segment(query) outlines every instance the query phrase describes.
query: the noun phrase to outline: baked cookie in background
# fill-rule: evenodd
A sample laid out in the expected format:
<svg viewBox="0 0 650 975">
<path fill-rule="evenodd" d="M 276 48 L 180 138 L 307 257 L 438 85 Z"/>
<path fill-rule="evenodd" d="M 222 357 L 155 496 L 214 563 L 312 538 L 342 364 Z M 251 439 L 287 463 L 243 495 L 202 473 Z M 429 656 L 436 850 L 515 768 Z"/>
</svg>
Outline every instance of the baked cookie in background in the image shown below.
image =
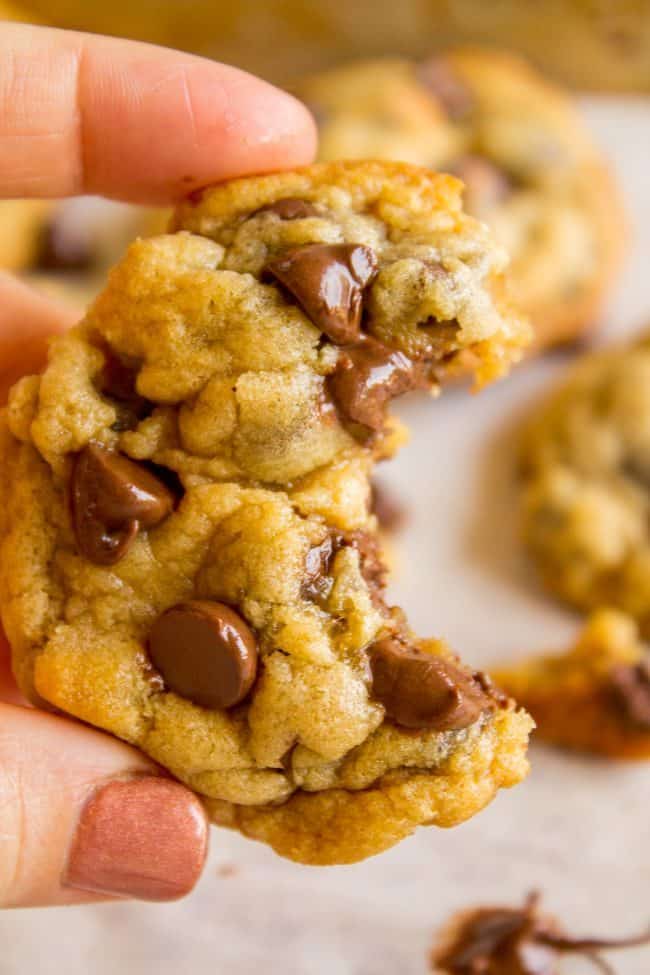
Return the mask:
<svg viewBox="0 0 650 975">
<path fill-rule="evenodd" d="M 420 824 L 454 825 L 479 811 L 500 789 L 524 777 L 530 718 L 486 679 L 460 663 L 441 640 L 417 640 L 398 609 L 386 605 L 375 517 L 370 511 L 370 476 L 376 460 L 392 456 L 402 439 L 399 424 L 387 415 L 389 400 L 413 387 L 435 388 L 469 350 L 481 384 L 505 373 L 530 337 L 528 325 L 503 299 L 504 253 L 483 225 L 462 214 L 459 181 L 400 163 L 360 162 L 320 165 L 290 173 L 234 181 L 196 195 L 175 216 L 175 233 L 134 242 L 79 326 L 53 344 L 46 373 L 24 379 L 15 387 L 1 426 L 0 462 L 15 473 L 0 489 L 0 603 L 18 681 L 25 694 L 135 743 L 203 797 L 214 821 L 238 828 L 295 860 L 318 864 L 354 862 L 395 844 Z"/>
<path fill-rule="evenodd" d="M 647 945 L 650 941 L 650 934 L 643 932 L 640 936 L 612 939 L 601 937 L 569 936 L 559 918 L 541 910 L 539 892 L 528 895 L 521 907 L 489 906 L 466 909 L 455 914 L 438 935 L 430 957 L 431 969 L 437 975 L 559 975 L 560 958 L 569 954 L 578 955 L 591 962 L 595 970 L 605 973 L 612 972 L 600 954 L 604 951 Z"/>
<path fill-rule="evenodd" d="M 164 232 L 170 215 L 168 210 L 143 207 L 109 200 L 100 197 L 82 196 L 54 202 L 39 230 L 36 249 L 29 270 L 38 273 L 56 275 L 84 275 L 88 278 L 99 277 L 121 257 L 128 244 L 137 237 Z"/>
<path fill-rule="evenodd" d="M 137 237 L 163 232 L 169 219 L 169 211 L 116 202 L 98 197 L 82 196 L 59 201 L 39 200 L 0 200 L 0 268 L 22 273 L 29 278 L 49 280 L 63 289 L 96 293 L 108 268 L 119 259 L 130 242 Z"/>
<path fill-rule="evenodd" d="M 521 499 L 524 540 L 545 586 L 564 601 L 585 611 L 607 605 L 619 608 L 638 620 L 643 636 L 650 636 L 650 340 L 644 337 L 625 345 L 610 347 L 582 359 L 557 388 L 536 407 L 521 436 Z"/>
<path fill-rule="evenodd" d="M 286 0 L 271 4 L 266 0 L 241 0 L 236 4 L 216 3 L 212 0 L 192 0 L 190 17 L 186 5 L 174 0 L 25 0 L 26 5 L 61 26 L 132 37 L 201 52 L 283 83 L 291 71 L 320 69 L 339 62 L 342 58 L 369 57 L 391 50 L 417 57 L 469 40 L 519 50 L 563 82 L 597 91 L 650 91 L 650 3 L 646 0 L 613 3 L 609 0 L 549 0 L 529 5 L 518 0 L 499 0 L 499 4 L 486 4 L 481 0 L 401 0 L 399 5 L 368 0 L 332 0 L 326 5 L 319 0 Z"/>
<path fill-rule="evenodd" d="M 455 173 L 466 183 L 465 204 L 469 212 L 488 223 L 512 257 L 510 276 L 513 298 L 529 314 L 536 329 L 535 349 L 569 341 L 595 325 L 621 261 L 626 236 L 625 217 L 619 193 L 601 152 L 595 146 L 570 98 L 514 55 L 475 48 L 460 48 L 419 63 L 396 59 L 353 62 L 305 79 L 292 88 L 312 108 L 320 129 L 320 159 L 369 157 L 397 159 Z"/>
<path fill-rule="evenodd" d="M 51 203 L 43 200 L 0 200 L 0 270 L 19 271 L 32 267 L 37 261 L 42 229 L 49 218 Z"/>
<path fill-rule="evenodd" d="M 599 610 L 591 616 L 575 643 L 568 651 L 531 657 L 520 663 L 492 670 L 492 676 L 530 712 L 536 723 L 536 736 L 543 741 L 565 748 L 621 759 L 650 759 L 650 652 L 639 636 L 638 628 L 632 619 L 614 610 Z"/>
<path fill-rule="evenodd" d="M 0 0 L 0 21 L 26 22 L 33 23 L 43 23 L 42 18 L 36 13 L 31 5 L 28 11 L 24 5 L 20 5 L 13 3 L 8 0 Z"/>
</svg>

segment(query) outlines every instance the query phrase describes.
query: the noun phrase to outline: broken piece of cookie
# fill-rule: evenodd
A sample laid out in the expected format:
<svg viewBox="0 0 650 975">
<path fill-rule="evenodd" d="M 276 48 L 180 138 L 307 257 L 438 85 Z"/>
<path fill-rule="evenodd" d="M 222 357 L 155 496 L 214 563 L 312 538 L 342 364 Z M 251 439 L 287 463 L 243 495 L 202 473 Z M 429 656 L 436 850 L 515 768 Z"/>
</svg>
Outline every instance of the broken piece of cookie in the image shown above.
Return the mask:
<svg viewBox="0 0 650 975">
<path fill-rule="evenodd" d="M 536 737 L 558 746 L 621 759 L 650 759 L 650 652 L 641 640 L 634 620 L 615 610 L 601 610 L 592 615 L 573 647 L 567 652 L 538 656 L 513 665 L 492 670 L 494 679 L 532 714 L 537 726 Z"/>
</svg>

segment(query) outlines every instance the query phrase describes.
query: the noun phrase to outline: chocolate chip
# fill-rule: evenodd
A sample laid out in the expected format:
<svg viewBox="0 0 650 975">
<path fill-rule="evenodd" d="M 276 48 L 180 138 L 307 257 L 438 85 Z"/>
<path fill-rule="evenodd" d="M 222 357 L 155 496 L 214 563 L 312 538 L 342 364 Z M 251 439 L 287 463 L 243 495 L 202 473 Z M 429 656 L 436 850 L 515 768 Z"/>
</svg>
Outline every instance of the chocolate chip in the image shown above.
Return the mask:
<svg viewBox="0 0 650 975">
<path fill-rule="evenodd" d="M 650 730 L 650 658 L 636 665 L 618 665 L 611 670 L 609 677 L 609 687 L 615 705 L 632 725 L 643 730 Z"/>
<path fill-rule="evenodd" d="M 374 339 L 367 338 L 362 342 L 341 349 L 334 372 L 328 377 L 328 387 L 343 417 L 352 422 L 376 432 L 383 430 L 387 405 L 391 399 L 410 390 L 427 386 L 425 364 L 416 362 L 399 350 L 390 348 Z"/>
<path fill-rule="evenodd" d="M 442 948 L 434 948 L 431 957 L 432 969 L 436 972 L 460 975 L 557 975 L 560 954 L 581 953 L 603 972 L 610 971 L 598 954 L 599 950 L 636 946 L 649 943 L 650 937 L 646 932 L 638 937 L 613 940 L 585 938 L 573 938 L 565 935 L 557 919 L 539 912 L 539 895 L 535 893 L 529 896 L 521 908 L 493 907 L 478 908 L 461 914 L 452 940 L 445 936 Z"/>
<path fill-rule="evenodd" d="M 333 581 L 330 575 L 332 561 L 336 553 L 342 548 L 343 540 L 341 533 L 332 533 L 321 543 L 308 551 L 305 562 L 305 576 L 301 588 L 301 597 L 320 603 L 325 602 L 332 588 Z"/>
<path fill-rule="evenodd" d="M 205 708 L 220 709 L 229 708 L 243 701 L 253 684 L 257 673 L 258 654 L 256 637 L 244 619 L 226 604 L 209 601 L 190 601 L 175 606 L 163 613 L 155 622 L 149 635 L 148 648 L 153 663 L 162 676 L 167 687 L 181 696 Z"/>
<path fill-rule="evenodd" d="M 90 270 L 95 262 L 89 227 L 84 227 L 82 220 L 66 219 L 65 213 L 58 213 L 43 227 L 40 233 L 34 263 L 34 270 L 65 272 L 82 272 Z"/>
<path fill-rule="evenodd" d="M 473 678 L 479 685 L 487 697 L 491 699 L 495 706 L 501 709 L 509 707 L 511 699 L 501 688 L 497 686 L 489 675 L 482 671 L 473 671 Z"/>
<path fill-rule="evenodd" d="M 380 595 L 385 587 L 386 568 L 382 560 L 377 539 L 370 533 L 361 531 L 351 532 L 338 532 L 332 531 L 323 542 L 309 550 L 305 562 L 305 575 L 301 590 L 302 597 L 321 604 L 325 603 L 332 589 L 333 581 L 331 575 L 332 563 L 336 553 L 346 546 L 354 547 L 359 555 L 360 571 L 370 590 L 374 601 L 380 600 Z"/>
<path fill-rule="evenodd" d="M 310 202 L 300 198 L 294 198 L 290 197 L 281 199 L 266 205 L 254 212 L 251 216 L 255 216 L 265 213 L 272 213 L 278 216 L 282 220 L 291 220 L 307 218 L 321 215 L 316 207 Z"/>
<path fill-rule="evenodd" d="M 474 98 L 469 89 L 457 75 L 448 61 L 440 57 L 435 57 L 421 63 L 417 67 L 417 77 L 420 82 L 441 104 L 449 118 L 453 121 L 460 121 L 466 118 L 472 111 L 474 107 Z"/>
<path fill-rule="evenodd" d="M 475 155 L 468 155 L 461 158 L 452 169 L 452 173 L 462 180 L 465 185 L 464 201 L 467 212 L 476 215 L 481 215 L 489 211 L 509 197 L 512 190 L 512 185 L 507 175 L 497 166 L 486 158 Z"/>
<path fill-rule="evenodd" d="M 138 370 L 137 366 L 129 364 L 109 350 L 104 350 L 104 364 L 99 377 L 99 386 L 102 392 L 112 398 L 122 401 L 130 401 L 137 395 L 136 382 Z"/>
<path fill-rule="evenodd" d="M 73 527 L 80 552 L 93 563 L 101 565 L 113 565 L 126 554 L 140 529 L 152 527 L 164 519 L 172 509 L 173 497 L 164 484 L 142 466 L 118 453 L 95 443 L 89 443 L 75 458 L 71 480 L 71 500 Z"/>
<path fill-rule="evenodd" d="M 381 596 L 386 586 L 387 568 L 382 558 L 379 542 L 376 536 L 368 532 L 362 531 L 348 532 L 345 537 L 346 543 L 355 548 L 359 555 L 360 571 L 369 588 L 374 599 Z"/>
<path fill-rule="evenodd" d="M 293 296 L 313 323 L 332 341 L 338 344 L 352 343 L 360 338 L 363 289 L 371 283 L 378 271 L 377 259 L 372 249 L 363 245 L 347 244 L 312 244 L 291 249 L 266 265 L 264 273 L 277 279 Z"/>
<path fill-rule="evenodd" d="M 377 480 L 373 480 L 371 484 L 370 509 L 376 518 L 380 529 L 388 533 L 396 533 L 403 527 L 406 521 L 406 509 L 404 505 L 394 492 Z"/>
<path fill-rule="evenodd" d="M 113 400 L 117 415 L 112 429 L 119 431 L 133 429 L 139 421 L 149 415 L 153 408 L 153 404 L 138 394 L 136 387 L 138 368 L 137 364 L 126 362 L 108 349 L 103 349 L 104 365 L 96 381 L 99 389 L 106 396 Z"/>
<path fill-rule="evenodd" d="M 478 719 L 483 711 L 491 707 L 491 702 L 477 681 L 449 660 L 418 650 L 396 637 L 389 637 L 372 644 L 368 651 L 371 669 L 374 696 L 384 705 L 388 717 L 401 726 L 412 729 L 455 730 L 467 727 Z"/>
<path fill-rule="evenodd" d="M 184 496 L 185 490 L 181 479 L 177 471 L 149 460 L 139 462 L 141 466 L 148 471 L 160 482 L 164 485 L 174 498 L 175 505 Z"/>
</svg>

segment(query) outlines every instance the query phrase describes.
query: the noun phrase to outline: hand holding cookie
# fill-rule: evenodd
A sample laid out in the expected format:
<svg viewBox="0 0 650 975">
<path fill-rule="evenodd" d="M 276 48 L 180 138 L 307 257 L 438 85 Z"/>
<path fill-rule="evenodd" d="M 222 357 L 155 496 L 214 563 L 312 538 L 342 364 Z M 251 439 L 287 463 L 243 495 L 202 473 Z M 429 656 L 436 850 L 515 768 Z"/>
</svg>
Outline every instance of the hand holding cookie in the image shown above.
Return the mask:
<svg viewBox="0 0 650 975">
<path fill-rule="evenodd" d="M 294 99 L 236 69 L 146 45 L 16 25 L 4 25 L 0 46 L 0 196 L 50 197 L 89 192 L 144 203 L 171 203 L 206 182 L 308 162 L 315 141 L 309 115 Z M 0 841 L 0 907 L 72 903 L 110 896 L 166 900 L 182 896 L 197 883 L 207 847 L 207 825 L 200 801 L 136 750 L 79 723 L 27 707 L 12 679 L 7 641 L 0 635 L 0 801 L 3 825 Z M 74 314 L 45 300 L 8 275 L 0 277 L 0 401 L 5 402 L 8 388 L 20 375 L 43 367 L 48 338 L 71 324 Z M 108 472 L 119 502 L 124 470 Z M 131 497 L 130 524 L 143 519 L 142 497 L 139 508 Z M 146 504 L 145 521 L 160 511 L 160 497 Z M 118 532 L 117 548 L 127 544 Z"/>
</svg>

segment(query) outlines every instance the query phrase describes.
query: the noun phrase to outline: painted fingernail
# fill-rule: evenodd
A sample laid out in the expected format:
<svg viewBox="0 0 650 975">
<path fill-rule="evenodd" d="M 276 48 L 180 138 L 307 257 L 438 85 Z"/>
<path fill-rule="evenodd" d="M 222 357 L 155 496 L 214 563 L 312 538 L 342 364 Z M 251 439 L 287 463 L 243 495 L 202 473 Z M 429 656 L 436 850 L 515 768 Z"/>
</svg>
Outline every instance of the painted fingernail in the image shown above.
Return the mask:
<svg viewBox="0 0 650 975">
<path fill-rule="evenodd" d="M 207 852 L 208 826 L 204 810 L 196 796 L 178 783 L 161 777 L 143 776 L 126 780 L 114 780 L 94 793 L 84 807 L 73 841 L 63 883 L 76 888 L 112 895 L 155 901 L 175 900 L 191 891 L 200 876 Z"/>
</svg>

